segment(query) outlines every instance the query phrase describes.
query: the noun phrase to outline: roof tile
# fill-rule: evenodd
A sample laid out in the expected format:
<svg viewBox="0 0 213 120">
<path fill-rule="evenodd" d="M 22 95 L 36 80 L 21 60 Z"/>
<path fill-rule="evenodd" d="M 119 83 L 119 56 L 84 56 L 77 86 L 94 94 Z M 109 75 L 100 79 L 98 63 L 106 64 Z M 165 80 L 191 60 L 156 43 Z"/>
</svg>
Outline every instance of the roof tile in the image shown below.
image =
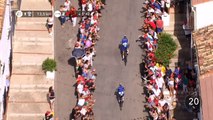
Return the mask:
<svg viewBox="0 0 213 120">
<path fill-rule="evenodd" d="M 213 66 L 213 25 L 209 25 L 211 26 L 208 26 L 193 32 L 192 37 L 193 35 L 193 39 L 195 43 L 197 50 L 198 57 L 198 61 L 200 69 L 200 73 L 203 74 L 208 71 L 213 69 L 212 64 Z"/>
</svg>

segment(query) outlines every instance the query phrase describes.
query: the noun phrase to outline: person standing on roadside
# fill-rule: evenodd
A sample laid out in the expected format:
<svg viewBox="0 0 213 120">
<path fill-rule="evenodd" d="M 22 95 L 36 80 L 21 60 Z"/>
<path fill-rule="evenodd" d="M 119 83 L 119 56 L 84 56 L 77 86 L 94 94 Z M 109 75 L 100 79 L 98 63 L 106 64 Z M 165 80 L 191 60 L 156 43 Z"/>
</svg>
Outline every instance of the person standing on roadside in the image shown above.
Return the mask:
<svg viewBox="0 0 213 120">
<path fill-rule="evenodd" d="M 53 88 L 52 85 L 49 89 L 48 96 L 49 103 L 50 105 L 50 109 L 53 110 L 53 107 L 55 99 L 55 93 Z"/>
<path fill-rule="evenodd" d="M 53 17 L 51 16 L 53 15 L 50 15 L 47 20 L 47 25 L 49 34 L 52 35 L 52 29 L 54 21 Z"/>
<path fill-rule="evenodd" d="M 52 111 L 46 111 L 45 115 L 45 119 L 43 120 L 54 120 L 54 112 Z"/>
<path fill-rule="evenodd" d="M 73 6 L 72 5 L 69 12 L 73 26 L 74 28 L 76 26 L 78 14 L 76 8 Z"/>
<path fill-rule="evenodd" d="M 64 5 L 61 5 L 60 8 L 61 15 L 59 19 L 61 23 L 62 28 L 64 28 L 64 25 L 66 21 L 66 15 L 65 14 L 66 10 Z"/>
<path fill-rule="evenodd" d="M 161 16 L 160 15 L 156 21 L 156 31 L 158 35 L 160 33 L 163 32 L 163 25 L 164 27 L 163 21 Z"/>
<path fill-rule="evenodd" d="M 83 13 L 86 9 L 87 1 L 88 0 L 81 0 L 81 9 Z"/>
<path fill-rule="evenodd" d="M 66 12 L 67 11 L 71 10 L 70 9 L 71 4 L 70 0 L 65 0 L 64 4 Z"/>
</svg>

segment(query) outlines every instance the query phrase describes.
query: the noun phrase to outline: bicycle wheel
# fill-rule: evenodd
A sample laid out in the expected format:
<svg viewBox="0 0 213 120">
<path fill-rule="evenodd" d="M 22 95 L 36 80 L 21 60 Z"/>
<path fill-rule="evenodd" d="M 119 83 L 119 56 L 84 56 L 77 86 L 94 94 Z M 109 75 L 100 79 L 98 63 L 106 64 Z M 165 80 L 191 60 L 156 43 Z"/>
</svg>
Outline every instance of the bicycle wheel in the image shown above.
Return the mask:
<svg viewBox="0 0 213 120">
<path fill-rule="evenodd" d="M 124 96 L 122 96 L 121 98 L 120 96 L 119 105 L 121 111 L 123 106 L 124 100 Z"/>
<path fill-rule="evenodd" d="M 126 67 L 127 61 L 127 51 L 125 51 L 124 54 L 124 63 Z"/>
<path fill-rule="evenodd" d="M 122 110 L 123 104 L 124 101 L 122 100 L 120 100 L 119 104 L 120 110 Z"/>
</svg>

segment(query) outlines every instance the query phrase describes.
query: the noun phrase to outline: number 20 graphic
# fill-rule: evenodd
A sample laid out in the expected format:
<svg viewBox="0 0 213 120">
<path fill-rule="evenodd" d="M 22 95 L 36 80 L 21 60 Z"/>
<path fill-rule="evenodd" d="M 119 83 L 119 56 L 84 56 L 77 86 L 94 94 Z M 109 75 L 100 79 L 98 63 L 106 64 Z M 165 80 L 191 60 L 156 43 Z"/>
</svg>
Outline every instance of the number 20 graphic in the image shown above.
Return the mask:
<svg viewBox="0 0 213 120">
<path fill-rule="evenodd" d="M 200 101 L 199 98 L 189 98 L 189 105 L 191 106 L 195 105 L 199 105 Z"/>
</svg>

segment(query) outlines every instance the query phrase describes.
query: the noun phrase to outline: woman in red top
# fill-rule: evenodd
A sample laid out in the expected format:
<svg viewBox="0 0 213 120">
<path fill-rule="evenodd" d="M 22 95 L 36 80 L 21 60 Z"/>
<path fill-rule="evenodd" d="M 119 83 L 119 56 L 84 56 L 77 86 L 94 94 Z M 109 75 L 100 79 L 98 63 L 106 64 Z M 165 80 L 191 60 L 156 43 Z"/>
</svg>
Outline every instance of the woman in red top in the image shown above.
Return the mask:
<svg viewBox="0 0 213 120">
<path fill-rule="evenodd" d="M 158 20 L 156 20 L 156 29 L 157 27 L 156 31 L 157 33 L 161 33 L 163 30 L 163 21 L 160 15 L 158 18 Z"/>
<path fill-rule="evenodd" d="M 148 23 L 151 28 L 155 31 L 156 30 L 156 26 L 154 22 L 153 21 L 149 21 Z"/>
</svg>

